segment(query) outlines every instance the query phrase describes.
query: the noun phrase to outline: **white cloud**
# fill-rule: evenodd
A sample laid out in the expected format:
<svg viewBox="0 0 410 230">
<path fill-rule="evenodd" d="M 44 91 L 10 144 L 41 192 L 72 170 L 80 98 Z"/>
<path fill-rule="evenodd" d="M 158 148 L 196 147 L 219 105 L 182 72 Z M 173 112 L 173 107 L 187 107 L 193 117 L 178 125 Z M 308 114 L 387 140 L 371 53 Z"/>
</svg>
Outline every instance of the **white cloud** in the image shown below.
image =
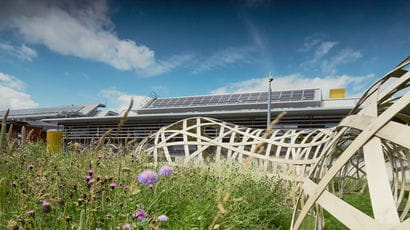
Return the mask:
<svg viewBox="0 0 410 230">
<path fill-rule="evenodd" d="M 302 49 L 298 50 L 304 52 L 312 51 L 312 57 L 308 60 L 302 63 L 301 62 L 301 66 L 307 69 L 315 69 L 320 70 L 323 74 L 328 75 L 337 75 L 337 69 L 340 65 L 355 61 L 363 56 L 360 51 L 357 51 L 350 48 L 344 48 L 336 52 L 331 53 L 335 46 L 340 43 L 336 41 L 323 41 L 320 39 L 309 39 L 307 42 L 305 38 L 305 42 Z"/>
<path fill-rule="evenodd" d="M 149 98 L 145 96 L 127 94 L 118 90 L 114 89 L 104 89 L 99 92 L 99 95 L 104 98 L 107 99 L 107 106 L 111 110 L 113 110 L 119 113 L 125 111 L 128 107 L 130 103 L 131 99 L 133 99 L 134 100 L 132 109 L 134 110 L 140 108 L 144 105 L 146 104 L 147 100 L 149 100 Z"/>
<path fill-rule="evenodd" d="M 157 61 L 155 58 L 155 52 L 145 45 L 139 44 L 132 40 L 119 38 L 114 30 L 114 26 L 108 15 L 108 6 L 105 0 L 96 0 L 76 1 L 70 0 L 54 1 L 50 0 L 28 1 L 6 1 L 0 8 L 0 27 L 17 31 L 27 43 L 44 45 L 51 50 L 63 55 L 68 55 L 104 63 L 121 70 L 147 71 L 150 76 L 170 71 L 180 63 L 175 61 L 173 56 L 170 60 Z"/>
<path fill-rule="evenodd" d="M 0 72 L 0 83 L 4 86 L 18 90 L 24 90 L 25 86 L 24 82 L 23 82 L 15 77 L 10 75 L 5 74 Z"/>
<path fill-rule="evenodd" d="M 339 65 L 354 61 L 362 57 L 362 56 L 361 52 L 353 50 L 354 49 L 343 49 L 335 55 L 329 58 L 322 61 L 321 66 L 322 72 L 328 74 L 334 74 L 337 72 L 337 68 Z"/>
<path fill-rule="evenodd" d="M 333 41 L 328 41 L 314 40 L 312 41 L 304 44 L 303 52 L 304 52 L 312 51 L 314 56 L 307 61 L 301 64 L 301 66 L 309 68 L 317 66 L 317 64 L 321 62 L 324 58 L 338 43 L 339 42 Z"/>
<path fill-rule="evenodd" d="M 253 52 L 253 47 L 244 46 L 242 47 L 230 47 L 223 50 L 217 52 L 208 58 L 204 60 L 202 60 L 200 64 L 191 72 L 195 74 L 196 74 L 208 71 L 219 68 L 225 67 L 225 66 L 240 62 L 244 63 L 245 62 L 249 62 L 249 57 L 252 52 Z"/>
<path fill-rule="evenodd" d="M 297 51 L 302 52 L 307 52 L 312 50 L 315 46 L 321 42 L 321 39 L 318 38 L 308 37 L 303 40 L 305 40 L 303 45 L 301 49 L 300 47 Z"/>
<path fill-rule="evenodd" d="M 0 72 L 0 110 L 5 110 L 9 108 L 12 109 L 17 109 L 37 107 L 39 104 L 32 100 L 31 96 L 28 94 L 23 92 L 24 88 L 24 83 L 20 80 L 12 76 Z"/>
<path fill-rule="evenodd" d="M 31 48 L 26 46 L 27 45 L 23 44 L 19 47 L 10 45 L 11 44 L 0 43 L 0 50 L 2 50 L 13 56 L 25 61 L 32 61 L 32 57 L 33 58 L 37 56 L 37 52 Z"/>
<path fill-rule="evenodd" d="M 141 76 L 149 77 L 163 74 L 164 73 L 172 71 L 173 69 L 186 63 L 191 60 L 193 59 L 192 55 L 176 55 L 164 60 L 160 60 L 154 65 L 152 65 L 142 70 L 137 72 L 141 74 Z"/>
<path fill-rule="evenodd" d="M 338 44 L 338 42 L 331 41 L 327 41 L 319 44 L 317 48 L 315 50 L 314 56 L 314 60 L 319 60 L 324 56 L 329 53 L 329 52 L 332 48 Z"/>
<path fill-rule="evenodd" d="M 328 90 L 332 88 L 347 88 L 348 96 L 356 96 L 361 93 L 367 86 L 366 81 L 373 77 L 373 75 L 361 76 L 350 76 L 346 75 L 334 76 L 330 76 L 322 78 L 307 78 L 300 74 L 292 74 L 294 75 L 282 76 L 278 76 L 274 77 L 274 81 L 272 83 L 272 90 L 304 89 L 311 88 L 322 88 L 322 93 L 324 98 L 328 98 Z M 225 86 L 215 89 L 209 93 L 213 94 L 245 92 L 266 91 L 268 90 L 268 82 L 267 78 L 255 78 L 248 80 L 230 83 Z M 357 87 L 358 85 L 362 85 L 362 87 Z"/>
</svg>

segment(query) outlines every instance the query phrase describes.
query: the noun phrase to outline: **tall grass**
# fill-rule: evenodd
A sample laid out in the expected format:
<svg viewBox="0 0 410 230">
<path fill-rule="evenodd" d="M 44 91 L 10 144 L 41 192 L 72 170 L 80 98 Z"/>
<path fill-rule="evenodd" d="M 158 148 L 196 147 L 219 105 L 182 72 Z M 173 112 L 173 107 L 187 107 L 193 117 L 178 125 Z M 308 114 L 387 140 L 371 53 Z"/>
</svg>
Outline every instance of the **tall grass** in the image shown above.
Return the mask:
<svg viewBox="0 0 410 230">
<path fill-rule="evenodd" d="M 44 143 L 29 143 L 0 158 L 0 229 L 119 229 L 130 227 L 134 229 L 288 229 L 291 214 L 281 180 L 264 176 L 264 173 L 254 169 L 244 171 L 222 162 L 216 164 L 197 166 L 173 166 L 174 172 L 168 176 L 160 176 L 157 182 L 151 187 L 147 184 L 139 183 L 135 178 L 144 170 L 149 169 L 159 172 L 143 155 L 123 154 L 115 154 L 103 150 L 78 153 L 74 151 L 60 154 L 46 152 Z M 139 220 L 131 215 L 142 208 L 145 212 L 146 218 Z M 166 215 L 169 221 L 163 222 L 156 218 L 161 215 Z M 92 174 L 87 170 L 93 170 Z"/>
</svg>

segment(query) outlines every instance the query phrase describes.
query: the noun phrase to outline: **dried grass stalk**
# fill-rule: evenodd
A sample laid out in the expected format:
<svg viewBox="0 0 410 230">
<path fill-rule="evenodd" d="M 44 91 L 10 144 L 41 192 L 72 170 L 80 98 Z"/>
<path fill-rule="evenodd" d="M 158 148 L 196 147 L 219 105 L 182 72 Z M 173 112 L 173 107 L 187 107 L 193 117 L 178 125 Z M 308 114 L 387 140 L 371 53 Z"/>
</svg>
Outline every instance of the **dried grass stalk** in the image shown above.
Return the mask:
<svg viewBox="0 0 410 230">
<path fill-rule="evenodd" d="M 6 121 L 8 117 L 9 113 L 9 109 L 8 109 L 5 114 L 2 121 L 0 135 L 0 151 L 1 153 L 5 145 L 5 139 L 6 125 Z"/>
<path fill-rule="evenodd" d="M 103 145 L 104 145 L 105 141 L 106 138 L 112 133 L 113 129 L 108 129 L 110 130 L 107 130 L 99 140 L 97 145 L 95 151 L 98 152 L 101 150 Z"/>
</svg>

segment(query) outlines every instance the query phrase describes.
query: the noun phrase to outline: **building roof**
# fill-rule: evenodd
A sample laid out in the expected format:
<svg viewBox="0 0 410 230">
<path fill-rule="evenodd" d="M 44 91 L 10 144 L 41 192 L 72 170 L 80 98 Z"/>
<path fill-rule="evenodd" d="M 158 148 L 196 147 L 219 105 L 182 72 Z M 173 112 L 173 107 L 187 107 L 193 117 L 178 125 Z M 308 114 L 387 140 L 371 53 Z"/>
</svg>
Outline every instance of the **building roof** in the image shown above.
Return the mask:
<svg viewBox="0 0 410 230">
<path fill-rule="evenodd" d="M 142 108 L 141 110 L 148 109 L 152 110 L 153 109 L 169 108 L 182 107 L 190 107 L 209 106 L 222 105 L 253 104 L 266 103 L 268 100 L 268 92 L 264 91 L 265 92 L 239 93 L 224 94 L 214 95 L 194 96 L 182 97 L 160 98 L 156 98 Z M 320 89 L 302 89 L 300 90 L 272 91 L 271 99 L 273 103 L 280 102 L 312 101 L 316 101 L 320 100 L 321 93 Z"/>
<path fill-rule="evenodd" d="M 265 108 L 261 109 L 252 109 L 230 110 L 195 111 L 187 112 L 152 113 L 132 115 L 128 116 L 128 122 L 136 121 L 151 120 L 176 119 L 180 119 L 195 116 L 206 116 L 217 117 L 221 119 L 225 118 L 249 116 L 264 116 L 266 113 L 266 102 L 265 104 Z M 359 98 L 355 98 L 351 99 L 341 99 L 323 100 L 320 105 L 313 107 L 304 107 L 272 108 L 272 114 L 276 115 L 283 111 L 288 112 L 288 115 L 317 115 L 340 114 L 346 115 L 354 106 L 357 102 Z M 123 117 L 119 116 L 110 116 L 106 117 L 80 117 L 66 118 L 44 119 L 45 122 L 57 122 L 62 125 L 67 124 L 90 122 L 117 122 Z"/>
<path fill-rule="evenodd" d="M 63 106 L 49 107 L 45 107 L 26 109 L 22 109 L 10 110 L 8 117 L 8 119 L 13 120 L 37 120 L 51 118 L 56 118 L 79 117 L 88 117 L 93 116 L 97 113 L 97 109 L 101 107 L 106 107 L 102 104 L 89 104 L 87 105 L 77 105 Z M 0 119 L 2 119 L 7 111 L 0 111 Z"/>
</svg>

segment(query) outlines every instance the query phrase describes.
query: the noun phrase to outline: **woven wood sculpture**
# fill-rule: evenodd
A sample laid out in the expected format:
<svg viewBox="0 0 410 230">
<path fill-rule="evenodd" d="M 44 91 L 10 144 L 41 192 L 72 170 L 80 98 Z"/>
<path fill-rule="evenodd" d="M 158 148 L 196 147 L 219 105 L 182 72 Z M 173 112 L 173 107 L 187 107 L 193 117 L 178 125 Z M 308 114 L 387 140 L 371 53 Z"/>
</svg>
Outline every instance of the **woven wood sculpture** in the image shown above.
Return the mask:
<svg viewBox="0 0 410 230">
<path fill-rule="evenodd" d="M 145 139 L 137 148 L 136 152 L 144 152 L 152 157 L 155 164 L 159 161 L 166 161 L 170 164 L 176 164 L 199 161 L 224 159 L 228 161 L 241 163 L 249 157 L 258 165 L 268 170 L 269 174 L 276 175 L 300 185 L 300 194 L 294 212 L 291 229 L 324 229 L 323 208 L 350 229 L 410 229 L 410 218 L 405 218 L 409 215 L 410 203 L 409 191 L 410 135 L 410 94 L 409 90 L 410 74 L 405 68 L 410 65 L 410 56 L 375 83 L 362 97 L 355 108 L 336 128 L 311 130 L 274 130 L 268 135 L 264 135 L 264 130 L 247 128 L 206 117 L 196 117 L 183 120 L 162 128 L 156 133 Z M 344 201 L 343 196 L 349 193 L 361 193 L 368 190 L 373 211 L 373 216 L 368 215 Z M 265 148 L 258 148 L 262 142 Z M 169 154 L 179 150 L 179 154 Z"/>
</svg>

